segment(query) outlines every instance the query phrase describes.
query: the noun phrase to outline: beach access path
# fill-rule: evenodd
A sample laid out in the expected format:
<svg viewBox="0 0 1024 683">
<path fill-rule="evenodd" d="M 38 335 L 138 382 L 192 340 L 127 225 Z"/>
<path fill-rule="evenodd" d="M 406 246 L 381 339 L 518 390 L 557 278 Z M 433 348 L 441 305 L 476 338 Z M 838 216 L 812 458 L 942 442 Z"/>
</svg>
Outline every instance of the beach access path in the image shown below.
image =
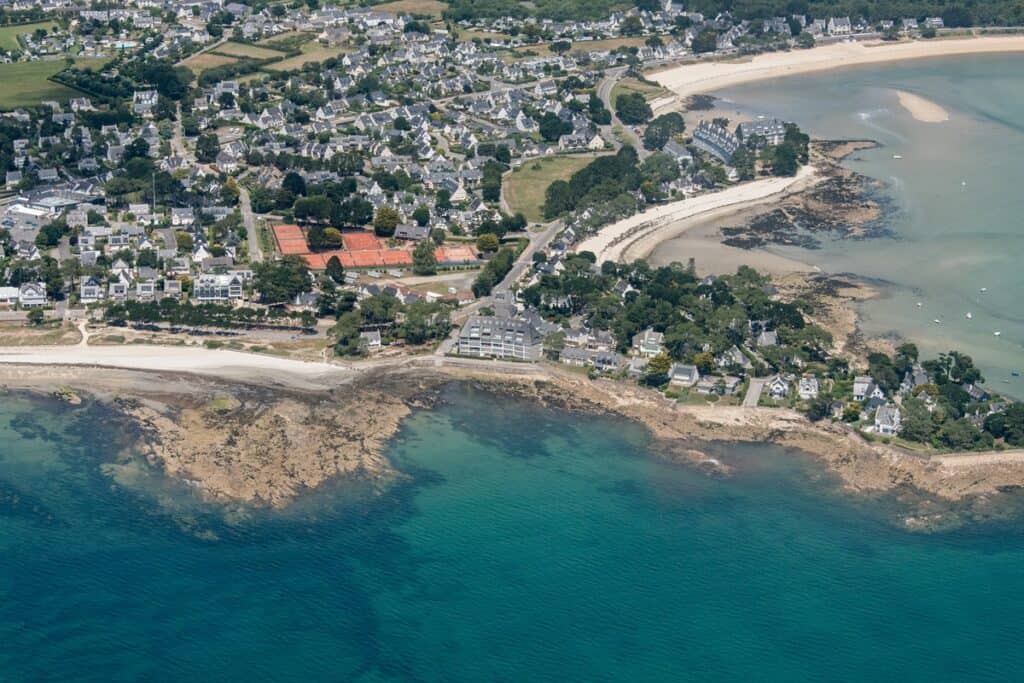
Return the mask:
<svg viewBox="0 0 1024 683">
<path fill-rule="evenodd" d="M 877 41 L 836 43 L 809 49 L 767 53 L 748 58 L 703 62 L 672 67 L 647 73 L 647 77 L 682 97 L 698 94 L 709 94 L 722 89 L 756 81 L 831 70 L 838 68 L 915 59 L 972 54 L 1017 52 L 1024 51 L 1024 35 L 1009 36 L 987 36 L 894 42 Z"/>
</svg>

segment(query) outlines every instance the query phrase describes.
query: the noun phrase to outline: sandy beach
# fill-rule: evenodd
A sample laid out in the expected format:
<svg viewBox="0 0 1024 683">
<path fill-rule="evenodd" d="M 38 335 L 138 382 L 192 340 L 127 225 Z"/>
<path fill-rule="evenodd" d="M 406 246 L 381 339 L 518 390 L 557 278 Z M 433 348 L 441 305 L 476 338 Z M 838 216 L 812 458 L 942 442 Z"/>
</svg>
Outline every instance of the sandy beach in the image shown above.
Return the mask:
<svg viewBox="0 0 1024 683">
<path fill-rule="evenodd" d="M 1024 36 L 995 36 L 940 40 L 891 43 L 883 42 L 845 42 L 803 50 L 762 54 L 746 61 L 711 61 L 674 67 L 647 74 L 648 78 L 673 91 L 681 97 L 697 94 L 712 93 L 721 89 L 761 80 L 825 71 L 838 68 L 924 58 L 973 54 L 1015 52 L 1024 51 Z"/>
<path fill-rule="evenodd" d="M 230 350 L 185 346 L 134 345 L 128 346 L 78 346 L 0 347 L 0 364 L 47 366 L 59 365 L 104 367 L 161 372 L 177 372 L 244 381 L 258 380 L 262 384 L 277 385 L 300 389 L 320 389 L 328 382 L 336 383 L 351 377 L 352 371 L 338 365 L 304 361 Z"/>
<path fill-rule="evenodd" d="M 904 91 L 896 90 L 896 95 L 901 106 L 917 121 L 927 123 L 941 123 L 949 120 L 949 113 L 942 107 L 936 103 L 915 94 Z"/>
<path fill-rule="evenodd" d="M 803 166 L 794 177 L 763 179 L 727 188 L 721 191 L 702 195 L 654 207 L 601 229 L 578 245 L 577 251 L 592 251 L 596 256 L 599 263 L 606 260 L 617 261 L 636 258 L 648 254 L 659 243 L 681 234 L 694 225 L 718 217 L 722 217 L 793 192 L 800 191 L 814 182 L 816 175 L 814 166 Z"/>
</svg>

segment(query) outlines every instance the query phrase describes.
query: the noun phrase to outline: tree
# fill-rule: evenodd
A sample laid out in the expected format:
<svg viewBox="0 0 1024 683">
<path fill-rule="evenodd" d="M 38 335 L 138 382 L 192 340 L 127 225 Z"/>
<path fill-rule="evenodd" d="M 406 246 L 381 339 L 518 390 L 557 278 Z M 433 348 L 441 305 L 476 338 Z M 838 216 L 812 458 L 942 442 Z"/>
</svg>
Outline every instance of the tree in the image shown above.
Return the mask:
<svg viewBox="0 0 1024 683">
<path fill-rule="evenodd" d="M 432 275 L 436 273 L 436 259 L 434 251 L 434 243 L 430 240 L 421 240 L 413 250 L 413 270 L 416 275 Z"/>
<path fill-rule="evenodd" d="M 992 435 L 982 432 L 964 418 L 946 422 L 936 435 L 936 439 L 941 446 L 957 451 L 986 449 L 992 447 Z"/>
<path fill-rule="evenodd" d="M 270 304 L 285 303 L 289 302 L 299 293 L 311 291 L 312 286 L 307 265 L 301 257 L 296 255 L 288 255 L 275 262 L 264 262 L 256 265 L 254 280 L 254 286 L 260 293 L 262 302 Z"/>
<path fill-rule="evenodd" d="M 289 171 L 284 177 L 282 181 L 282 189 L 286 190 L 297 196 L 304 196 L 308 193 L 306 183 L 303 177 L 294 171 Z"/>
<path fill-rule="evenodd" d="M 620 24 L 620 31 L 622 35 L 627 36 L 638 35 L 643 32 L 643 25 L 640 19 L 637 15 L 628 15 Z"/>
<path fill-rule="evenodd" d="M 451 198 L 451 192 L 446 189 L 439 189 L 435 196 L 435 207 L 440 211 L 446 211 L 452 209 Z"/>
<path fill-rule="evenodd" d="M 644 123 L 652 117 L 653 113 L 643 94 L 634 92 L 632 93 L 625 93 L 618 96 L 615 103 L 616 113 L 620 120 L 629 125 L 639 125 Z"/>
<path fill-rule="evenodd" d="M 568 52 L 571 48 L 571 42 L 564 40 L 559 40 L 551 43 L 549 47 L 550 51 L 556 54 L 563 54 Z"/>
<path fill-rule="evenodd" d="M 717 48 L 717 32 L 710 29 L 705 29 L 695 36 L 692 42 L 691 48 L 695 54 L 714 52 Z"/>
<path fill-rule="evenodd" d="M 33 308 L 27 312 L 26 320 L 29 325 L 37 327 L 42 325 L 45 319 L 45 314 L 42 308 Z"/>
<path fill-rule="evenodd" d="M 995 413 L 987 417 L 984 424 L 986 430 L 995 437 L 1003 439 L 1012 446 L 1024 446 L 1024 403 L 1014 403 L 1001 413 Z"/>
<path fill-rule="evenodd" d="M 904 438 L 911 441 L 926 443 L 930 440 L 935 431 L 935 423 L 924 402 L 916 398 L 907 398 L 902 402 L 901 411 L 901 426 L 900 435 Z"/>
<path fill-rule="evenodd" d="M 592 121 L 597 125 L 609 125 L 611 122 L 611 112 L 605 106 L 603 102 L 597 95 L 592 93 L 588 101 L 588 113 Z"/>
<path fill-rule="evenodd" d="M 671 371 L 672 361 L 667 353 L 662 352 L 650 359 L 645 371 L 645 379 L 646 383 L 657 386 L 663 385 L 667 380 L 670 369 Z"/>
<path fill-rule="evenodd" d="M 211 163 L 215 161 L 220 148 L 218 139 L 216 134 L 212 133 L 208 133 L 198 136 L 196 144 L 196 159 L 202 163 Z"/>
<path fill-rule="evenodd" d="M 400 217 L 397 211 L 390 207 L 385 206 L 378 209 L 373 221 L 374 230 L 377 235 L 383 237 L 389 237 L 393 236 L 400 221 Z"/>
<path fill-rule="evenodd" d="M 546 112 L 539 122 L 539 131 L 543 139 L 549 142 L 556 142 L 562 135 L 566 135 L 572 132 L 573 128 L 571 123 L 562 119 L 557 115 L 551 112 Z"/>
<path fill-rule="evenodd" d="M 340 284 L 344 279 L 345 271 L 337 255 L 332 255 L 328 260 L 325 267 L 325 273 L 335 282 Z"/>
<path fill-rule="evenodd" d="M 476 243 L 478 250 L 482 252 L 489 253 L 495 252 L 499 249 L 500 243 L 497 235 L 490 233 L 484 233 L 479 236 Z"/>
<path fill-rule="evenodd" d="M 430 217 L 430 212 L 428 207 L 424 205 L 420 205 L 413 211 L 412 216 L 413 220 L 417 223 L 418 226 L 425 226 L 429 223 Z"/>
<path fill-rule="evenodd" d="M 819 395 L 810 401 L 808 408 L 807 415 L 808 419 L 813 422 L 819 421 L 829 416 L 831 411 L 830 399 L 824 395 Z"/>
<path fill-rule="evenodd" d="M 685 123 L 681 115 L 675 111 L 660 116 L 651 121 L 644 133 L 643 143 L 645 148 L 649 150 L 661 150 L 673 137 L 685 131 Z"/>
</svg>

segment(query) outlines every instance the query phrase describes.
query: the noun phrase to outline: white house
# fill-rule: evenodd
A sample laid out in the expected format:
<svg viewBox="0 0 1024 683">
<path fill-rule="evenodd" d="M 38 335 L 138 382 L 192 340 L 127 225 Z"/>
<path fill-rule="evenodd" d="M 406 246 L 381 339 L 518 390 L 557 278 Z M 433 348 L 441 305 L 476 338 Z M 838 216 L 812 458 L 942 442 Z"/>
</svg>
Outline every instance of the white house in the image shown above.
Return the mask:
<svg viewBox="0 0 1024 683">
<path fill-rule="evenodd" d="M 810 400 L 817 397 L 820 389 L 818 379 L 812 376 L 800 378 L 798 385 L 798 395 L 803 400 Z"/>
</svg>

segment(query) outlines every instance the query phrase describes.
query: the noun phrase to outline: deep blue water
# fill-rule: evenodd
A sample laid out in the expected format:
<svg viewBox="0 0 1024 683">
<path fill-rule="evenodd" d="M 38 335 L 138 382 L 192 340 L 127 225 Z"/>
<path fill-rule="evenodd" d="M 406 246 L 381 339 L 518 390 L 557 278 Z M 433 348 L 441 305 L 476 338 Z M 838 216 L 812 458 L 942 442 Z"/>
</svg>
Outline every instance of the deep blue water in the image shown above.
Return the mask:
<svg viewBox="0 0 1024 683">
<path fill-rule="evenodd" d="M 198 504 L 183 487 L 125 467 L 110 476 L 117 434 L 102 412 L 6 397 L 0 399 L 0 681 L 60 680 L 441 681 L 1016 680 L 1024 662 L 1019 636 L 1024 622 L 1024 536 L 1012 528 L 977 527 L 947 534 L 911 534 L 892 524 L 893 503 L 844 497 L 825 473 L 807 458 L 766 445 L 713 446 L 715 454 L 737 466 L 736 476 L 721 480 L 657 457 L 642 429 L 618 420 L 567 414 L 464 389 L 452 389 L 442 406 L 409 419 L 389 453 L 408 478 L 383 495 L 342 483 L 312 494 L 286 512 L 227 511 Z"/>
</svg>

